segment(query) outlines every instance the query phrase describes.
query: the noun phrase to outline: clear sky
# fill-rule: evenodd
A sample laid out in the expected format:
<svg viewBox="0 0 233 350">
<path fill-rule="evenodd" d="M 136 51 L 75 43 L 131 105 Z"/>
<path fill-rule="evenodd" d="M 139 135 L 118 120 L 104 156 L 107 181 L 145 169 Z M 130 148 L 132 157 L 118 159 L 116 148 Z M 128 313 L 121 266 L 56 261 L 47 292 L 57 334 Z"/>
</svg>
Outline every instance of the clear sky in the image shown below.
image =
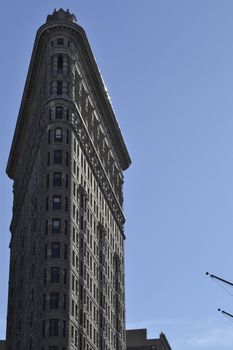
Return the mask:
<svg viewBox="0 0 233 350">
<path fill-rule="evenodd" d="M 0 217 L 1 233 L 0 256 L 0 338 L 4 338 L 6 313 L 10 234 L 8 230 L 11 218 L 12 196 L 12 183 L 5 174 L 5 169 L 34 41 L 36 31 L 53 9 L 62 7 L 76 14 L 79 24 L 85 28 L 93 51 L 109 92 L 120 126 L 133 161 L 132 166 L 125 173 L 125 211 L 127 219 L 126 230 L 126 300 L 128 329 L 147 327 L 149 337 L 157 337 L 161 331 L 165 332 L 174 350 L 233 350 L 233 323 L 216 311 L 218 307 L 233 313 L 233 297 L 204 275 L 206 270 L 233 281 L 233 55 L 233 0 L 227 0 L 73 0 L 7 1 L 1 2 L 0 40 L 1 44 L 1 124 L 0 133 L 1 151 L 0 156 L 1 206 Z"/>
</svg>

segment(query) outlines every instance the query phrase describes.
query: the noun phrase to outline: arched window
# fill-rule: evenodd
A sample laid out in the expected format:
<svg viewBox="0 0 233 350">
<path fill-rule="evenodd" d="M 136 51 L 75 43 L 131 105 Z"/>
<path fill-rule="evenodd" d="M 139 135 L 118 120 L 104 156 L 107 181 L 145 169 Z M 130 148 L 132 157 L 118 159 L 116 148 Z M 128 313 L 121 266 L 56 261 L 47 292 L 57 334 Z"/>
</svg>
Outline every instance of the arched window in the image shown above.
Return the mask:
<svg viewBox="0 0 233 350">
<path fill-rule="evenodd" d="M 57 72 L 59 73 L 63 73 L 63 55 L 59 55 L 58 57 L 57 64 Z"/>
<path fill-rule="evenodd" d="M 54 134 L 54 142 L 62 142 L 62 129 L 60 128 L 56 128 Z"/>
</svg>

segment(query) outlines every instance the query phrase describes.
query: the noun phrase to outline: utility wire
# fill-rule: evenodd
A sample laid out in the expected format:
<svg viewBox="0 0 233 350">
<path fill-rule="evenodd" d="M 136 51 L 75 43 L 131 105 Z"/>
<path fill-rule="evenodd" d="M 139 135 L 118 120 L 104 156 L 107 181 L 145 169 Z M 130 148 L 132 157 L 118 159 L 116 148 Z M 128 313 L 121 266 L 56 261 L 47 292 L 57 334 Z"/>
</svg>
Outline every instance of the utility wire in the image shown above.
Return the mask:
<svg viewBox="0 0 233 350">
<path fill-rule="evenodd" d="M 220 309 L 219 307 L 218 311 L 222 313 L 222 315 L 226 317 L 230 322 L 233 322 L 233 315 L 232 315 L 225 311 Z"/>
<path fill-rule="evenodd" d="M 216 284 L 217 284 L 229 294 L 229 295 L 233 296 L 233 293 L 232 293 L 225 287 L 215 279 L 213 278 L 212 278 Z"/>
</svg>

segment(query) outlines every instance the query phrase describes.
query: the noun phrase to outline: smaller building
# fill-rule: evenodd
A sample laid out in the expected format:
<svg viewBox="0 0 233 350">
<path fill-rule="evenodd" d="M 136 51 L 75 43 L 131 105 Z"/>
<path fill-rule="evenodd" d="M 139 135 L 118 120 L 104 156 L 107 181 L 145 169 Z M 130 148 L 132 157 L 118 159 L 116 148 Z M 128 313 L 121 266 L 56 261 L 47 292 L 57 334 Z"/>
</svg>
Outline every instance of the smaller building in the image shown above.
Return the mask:
<svg viewBox="0 0 233 350">
<path fill-rule="evenodd" d="M 6 350 L 6 341 L 4 340 L 0 340 L 0 350 Z"/>
<path fill-rule="evenodd" d="M 172 350 L 172 349 L 164 333 L 161 332 L 159 338 L 155 339 L 147 339 L 147 329 L 135 329 L 131 330 L 126 330 L 126 338 L 127 350 Z"/>
</svg>

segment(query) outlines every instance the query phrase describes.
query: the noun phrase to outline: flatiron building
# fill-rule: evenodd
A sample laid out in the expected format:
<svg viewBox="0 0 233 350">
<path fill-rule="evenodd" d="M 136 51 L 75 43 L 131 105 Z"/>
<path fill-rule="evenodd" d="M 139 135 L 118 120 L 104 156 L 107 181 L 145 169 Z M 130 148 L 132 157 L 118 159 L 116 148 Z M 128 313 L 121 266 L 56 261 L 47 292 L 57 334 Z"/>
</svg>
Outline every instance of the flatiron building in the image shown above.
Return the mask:
<svg viewBox="0 0 233 350">
<path fill-rule="evenodd" d="M 129 167 L 131 161 L 119 127 L 108 95 L 83 28 L 78 25 L 75 16 L 68 11 L 60 9 L 51 14 L 37 32 L 7 167 L 7 174 L 13 181 L 14 205 L 11 225 L 9 290 L 7 324 L 7 350 L 125 350 L 124 240 L 123 187 L 123 171 Z"/>
</svg>

